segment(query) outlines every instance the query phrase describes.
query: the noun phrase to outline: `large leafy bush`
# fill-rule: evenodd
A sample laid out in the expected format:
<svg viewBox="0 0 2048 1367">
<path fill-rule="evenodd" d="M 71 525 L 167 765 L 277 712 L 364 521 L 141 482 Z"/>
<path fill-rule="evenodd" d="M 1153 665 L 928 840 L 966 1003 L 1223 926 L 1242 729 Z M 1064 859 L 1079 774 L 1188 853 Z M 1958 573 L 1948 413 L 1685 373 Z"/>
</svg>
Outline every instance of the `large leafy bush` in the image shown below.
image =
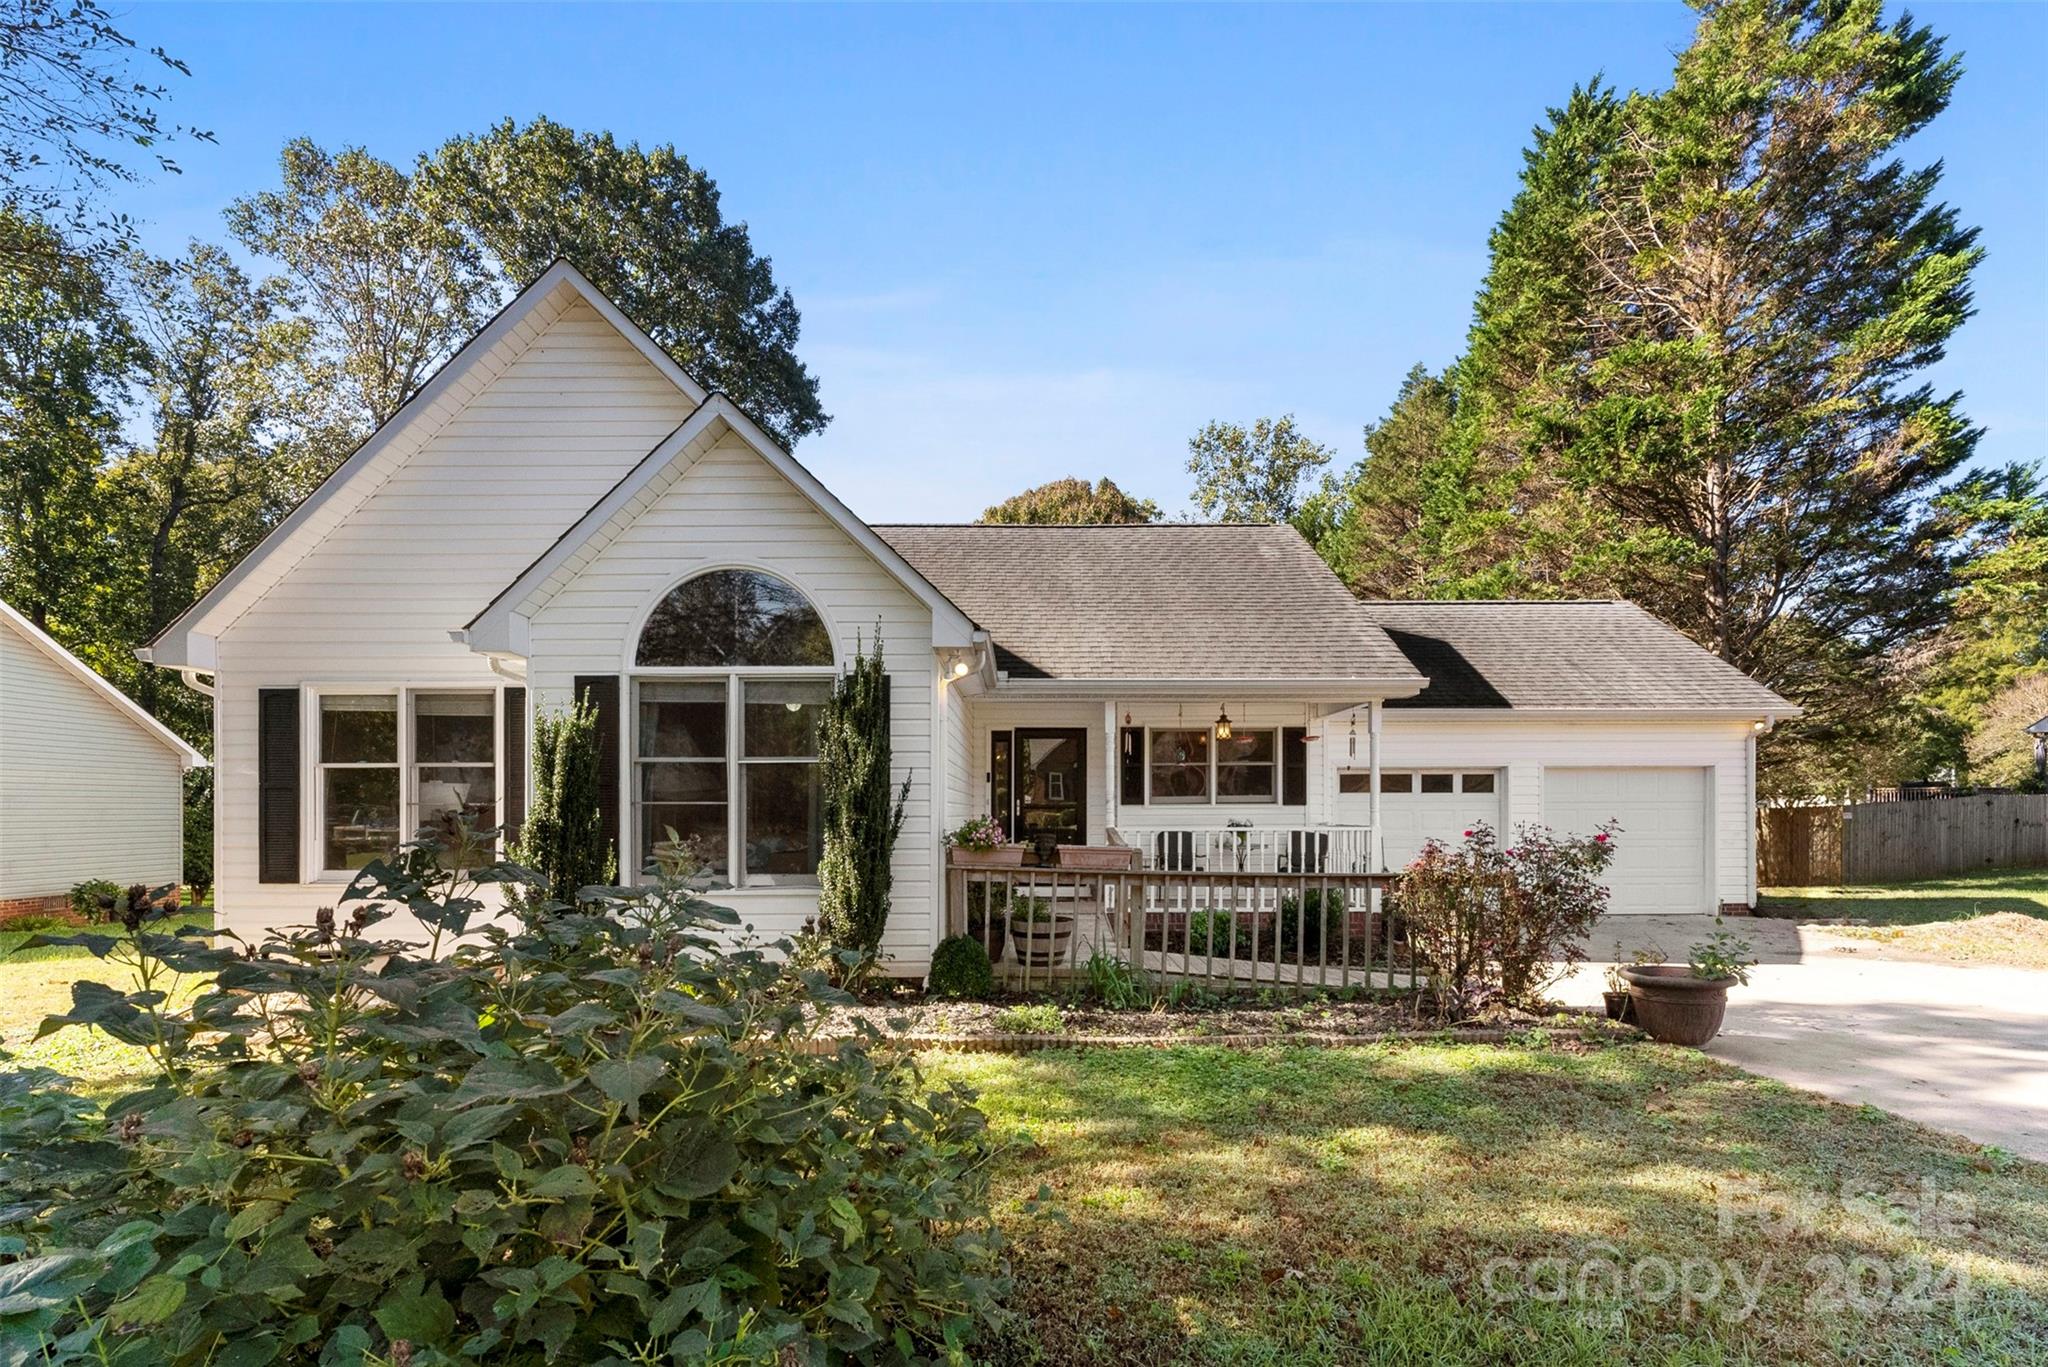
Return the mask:
<svg viewBox="0 0 2048 1367">
<path fill-rule="evenodd" d="M 457 878 L 426 848 L 371 868 L 335 916 L 245 955 L 194 929 L 142 924 L 130 938 L 84 933 L 40 942 L 77 944 L 134 974 L 130 991 L 83 981 L 50 1029 L 94 1027 L 148 1050 L 159 1076 L 98 1110 L 44 1071 L 0 1073 L 0 1363 L 553 1363 L 955 1361 L 996 1315 L 1006 1276 L 986 1190 L 995 1148 L 968 1093 L 925 1090 L 913 1059 L 846 1041 L 822 1053 L 814 1023 L 835 990 L 756 949 L 722 950 L 711 934 L 734 919 L 671 883 L 645 895 L 490 921 L 474 885 L 520 876 L 502 865 Z M 424 948 L 375 939 L 379 918 L 402 905 L 433 937 Z M 188 1011 L 167 1009 L 173 973 L 213 977 Z"/>
<path fill-rule="evenodd" d="M 1504 848 L 1490 827 L 1480 824 L 1465 832 L 1461 845 L 1430 840 L 1401 876 L 1397 894 L 1412 951 L 1428 972 L 1439 1012 L 1456 1018 L 1498 1003 L 1528 1006 L 1569 967 L 1585 958 L 1578 944 L 1606 909 L 1607 891 L 1599 877 L 1613 858 L 1616 826 L 1610 823 L 1588 836 L 1561 836 L 1536 824 L 1519 827 L 1512 845 Z"/>
</svg>

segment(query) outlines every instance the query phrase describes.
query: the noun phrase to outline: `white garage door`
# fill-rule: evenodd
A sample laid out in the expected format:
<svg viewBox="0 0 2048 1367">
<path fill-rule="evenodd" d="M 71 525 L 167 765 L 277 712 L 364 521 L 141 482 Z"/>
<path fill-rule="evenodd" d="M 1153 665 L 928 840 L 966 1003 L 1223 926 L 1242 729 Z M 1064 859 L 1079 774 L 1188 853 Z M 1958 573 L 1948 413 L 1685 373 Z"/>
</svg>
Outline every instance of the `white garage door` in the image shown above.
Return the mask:
<svg viewBox="0 0 2048 1367">
<path fill-rule="evenodd" d="M 1559 833 L 1587 834 L 1607 820 L 1619 821 L 1618 852 L 1609 870 L 1610 911 L 1621 914 L 1696 913 L 1713 910 L 1708 871 L 1707 770 L 1696 768 L 1545 768 L 1543 802 L 1544 822 Z"/>
<path fill-rule="evenodd" d="M 1406 866 L 1431 837 L 1452 845 L 1460 842 L 1463 831 L 1481 821 L 1500 832 L 1503 779 L 1495 770 L 1382 770 L 1382 817 L 1387 868 L 1398 870 Z M 1369 824 L 1369 771 L 1346 771 L 1340 772 L 1336 819 L 1343 824 Z"/>
</svg>

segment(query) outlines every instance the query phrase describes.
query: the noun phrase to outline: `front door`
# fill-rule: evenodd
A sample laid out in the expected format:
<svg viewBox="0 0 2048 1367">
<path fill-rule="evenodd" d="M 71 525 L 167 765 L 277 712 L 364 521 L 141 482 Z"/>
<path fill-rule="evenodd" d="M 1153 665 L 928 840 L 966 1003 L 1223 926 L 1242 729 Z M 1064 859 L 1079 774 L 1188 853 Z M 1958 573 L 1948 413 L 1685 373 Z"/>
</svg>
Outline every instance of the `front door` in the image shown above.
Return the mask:
<svg viewBox="0 0 2048 1367">
<path fill-rule="evenodd" d="M 1014 739 L 1011 790 L 1014 805 L 1013 838 L 1031 844 L 1049 837 L 1056 844 L 1082 844 L 1086 842 L 1086 729 L 1018 729 Z"/>
</svg>

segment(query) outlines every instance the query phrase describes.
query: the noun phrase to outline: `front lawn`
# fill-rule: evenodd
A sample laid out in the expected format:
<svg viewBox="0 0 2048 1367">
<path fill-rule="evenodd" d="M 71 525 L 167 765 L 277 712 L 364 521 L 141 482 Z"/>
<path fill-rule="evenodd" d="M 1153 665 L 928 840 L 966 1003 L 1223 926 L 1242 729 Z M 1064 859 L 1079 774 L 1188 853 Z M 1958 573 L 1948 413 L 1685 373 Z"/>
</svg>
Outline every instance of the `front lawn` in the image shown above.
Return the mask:
<svg viewBox="0 0 2048 1367">
<path fill-rule="evenodd" d="M 1871 924 L 1830 928 L 1831 935 L 1880 943 L 1902 951 L 1948 960 L 2048 969 L 2048 869 L 2022 869 L 1901 884 L 1767 890 L 1760 899 L 1759 914 L 1805 920 L 1844 918 Z"/>
<path fill-rule="evenodd" d="M 1407 1045 L 1238 1052 L 1214 1047 L 927 1057 L 934 1075 L 972 1083 L 999 1130 L 1029 1133 L 1031 1145 L 1005 1161 L 999 1211 L 1013 1234 L 1021 1321 L 996 1362 L 1239 1363 L 2035 1362 L 2048 1331 L 2048 1171 L 1867 1109 L 1844 1108 L 1683 1051 L 1646 1046 L 1568 1050 L 1541 1042 L 1527 1047 Z M 1048 1183 L 1068 1223 L 1035 1221 L 1022 1206 Z M 1735 1277 L 1758 1291 L 1749 1315 Z"/>
<path fill-rule="evenodd" d="M 98 961 L 83 949 L 67 947 L 21 948 L 35 933 L 68 934 L 80 929 L 119 936 L 124 932 L 117 926 L 63 927 L 42 932 L 14 930 L 0 931 L 0 1048 L 14 1056 L 10 1066 L 44 1065 L 75 1078 L 92 1090 L 113 1090 L 148 1073 L 150 1065 L 144 1050 L 117 1042 L 98 1030 L 63 1030 L 39 1042 L 32 1039 L 43 1018 L 72 1009 L 72 982 L 87 977 L 128 991 L 132 986 L 124 967 Z M 212 925 L 212 912 L 204 908 L 167 918 L 167 926 Z"/>
</svg>

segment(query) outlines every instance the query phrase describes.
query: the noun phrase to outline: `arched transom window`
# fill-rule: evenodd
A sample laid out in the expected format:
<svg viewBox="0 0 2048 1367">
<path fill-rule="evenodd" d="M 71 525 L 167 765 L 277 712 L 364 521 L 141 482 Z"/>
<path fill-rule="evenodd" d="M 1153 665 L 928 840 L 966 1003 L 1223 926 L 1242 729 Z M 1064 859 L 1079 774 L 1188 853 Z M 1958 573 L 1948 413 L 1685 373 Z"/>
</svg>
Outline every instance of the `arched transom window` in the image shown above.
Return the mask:
<svg viewBox="0 0 2048 1367">
<path fill-rule="evenodd" d="M 713 875 L 744 887 L 815 880 L 822 845 L 822 812 L 817 760 L 818 721 L 831 692 L 835 664 L 830 637 L 816 607 L 793 585 L 762 571 L 721 568 L 688 579 L 663 596 L 637 642 L 635 693 L 635 833 L 640 864 L 682 842 Z"/>
<path fill-rule="evenodd" d="M 765 572 L 743 569 L 719 569 L 696 576 L 673 588 L 653 611 L 640 637 L 636 659 L 639 666 L 724 667 L 830 666 L 833 662 L 830 640 L 823 619 L 797 588 Z"/>
</svg>

